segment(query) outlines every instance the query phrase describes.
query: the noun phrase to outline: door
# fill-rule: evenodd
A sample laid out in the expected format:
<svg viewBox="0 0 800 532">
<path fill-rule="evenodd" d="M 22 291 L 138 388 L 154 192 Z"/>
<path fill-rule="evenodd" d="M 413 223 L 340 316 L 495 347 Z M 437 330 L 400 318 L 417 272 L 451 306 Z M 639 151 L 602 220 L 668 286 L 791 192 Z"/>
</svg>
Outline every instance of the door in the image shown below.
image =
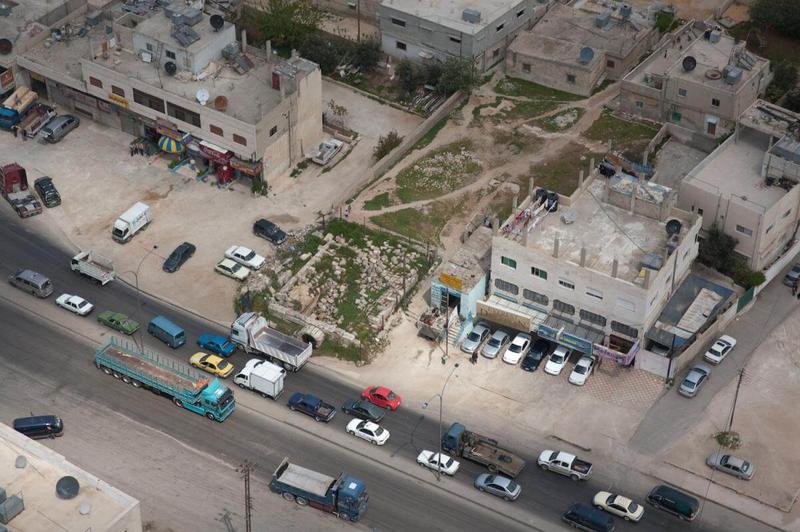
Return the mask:
<svg viewBox="0 0 800 532">
<path fill-rule="evenodd" d="M 716 122 L 708 121 L 707 124 L 707 133 L 710 135 L 715 136 L 716 134 L 716 126 L 717 126 Z"/>
</svg>

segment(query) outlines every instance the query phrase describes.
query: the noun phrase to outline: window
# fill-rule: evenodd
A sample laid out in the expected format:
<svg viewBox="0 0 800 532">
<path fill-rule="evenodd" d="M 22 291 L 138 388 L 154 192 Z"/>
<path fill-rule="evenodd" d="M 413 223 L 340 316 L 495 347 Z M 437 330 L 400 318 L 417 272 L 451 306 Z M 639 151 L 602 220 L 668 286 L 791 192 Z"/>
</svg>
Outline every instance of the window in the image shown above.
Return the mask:
<svg viewBox="0 0 800 532">
<path fill-rule="evenodd" d="M 633 338 L 638 338 L 638 330 L 635 328 L 625 324 L 615 321 L 611 321 L 611 329 L 616 332 L 626 335 Z"/>
<path fill-rule="evenodd" d="M 524 15 L 525 11 L 526 10 L 522 9 L 516 13 L 517 18 L 518 18 Z"/>
<path fill-rule="evenodd" d="M 493 51 L 492 55 L 493 59 L 498 57 L 500 53 L 500 49 L 499 48 L 494 50 Z"/>
<path fill-rule="evenodd" d="M 277 132 L 278 128 L 277 126 L 273 126 L 270 130 L 269 134 L 270 136 L 274 136 Z"/>
<path fill-rule="evenodd" d="M 527 289 L 523 289 L 523 297 L 528 300 L 545 306 L 549 305 L 549 299 L 546 295 L 533 291 Z"/>
<path fill-rule="evenodd" d="M 91 85 L 95 87 L 101 88 L 104 86 L 103 85 L 102 81 L 96 78 L 90 76 L 89 80 Z"/>
<path fill-rule="evenodd" d="M 714 107 L 719 107 L 720 105 L 720 100 L 716 98 L 712 98 L 711 105 Z"/>
<path fill-rule="evenodd" d="M 152 44 L 150 43 L 146 43 L 146 47 L 147 51 L 152 52 L 154 51 L 154 48 Z"/>
<path fill-rule="evenodd" d="M 396 43 L 396 48 L 402 50 L 407 50 L 407 46 L 404 42 L 398 41 Z"/>
<path fill-rule="evenodd" d="M 122 97 L 125 97 L 125 93 L 123 89 L 119 87 L 112 85 L 111 90 L 112 94 Z"/>
<path fill-rule="evenodd" d="M 201 126 L 200 118 L 199 114 L 176 105 L 170 102 L 167 102 L 167 114 L 183 122 L 199 127 Z"/>
<path fill-rule="evenodd" d="M 635 104 L 636 108 L 641 109 L 645 108 L 644 107 L 644 102 L 642 101 L 636 101 Z"/>
<path fill-rule="evenodd" d="M 576 82 L 576 78 L 575 75 L 569 74 L 567 74 L 566 77 L 567 82 L 570 83 L 574 84 Z"/>
<path fill-rule="evenodd" d="M 608 59 L 606 62 L 606 66 L 609 68 L 614 68 L 615 66 L 615 61 Z"/>
<path fill-rule="evenodd" d="M 736 231 L 749 237 L 753 236 L 752 235 L 752 230 L 746 227 L 737 224 L 736 227 Z"/>
<path fill-rule="evenodd" d="M 687 90 L 682 88 L 679 88 L 678 91 L 678 95 L 681 97 L 686 97 L 687 95 Z"/>
<path fill-rule="evenodd" d="M 457 43 L 461 43 L 461 39 L 457 37 L 451 36 L 450 35 L 449 40 L 452 42 Z"/>
<path fill-rule="evenodd" d="M 682 118 L 682 114 L 676 111 L 671 112 L 671 120 L 676 123 L 680 123 Z"/>
<path fill-rule="evenodd" d="M 617 298 L 617 307 L 626 311 L 631 312 L 636 312 L 636 307 L 634 303 L 628 300 L 621 298 Z"/>
<path fill-rule="evenodd" d="M 553 309 L 559 312 L 570 315 L 575 315 L 575 307 L 572 305 L 563 302 L 559 300 L 553 300 Z"/>
<path fill-rule="evenodd" d="M 499 32 L 504 29 L 504 22 L 496 27 L 496 31 Z"/>
<path fill-rule="evenodd" d="M 558 279 L 558 284 L 563 287 L 572 290 L 576 289 L 575 288 L 575 286 L 573 282 L 568 280 L 562 279 Z"/>
<path fill-rule="evenodd" d="M 503 256 L 501 256 L 501 264 L 505 265 L 513 269 L 516 269 L 517 263 L 517 261 L 513 259 Z"/>
<path fill-rule="evenodd" d="M 519 287 L 512 283 L 505 281 L 501 279 L 495 279 L 495 287 L 500 290 L 516 295 L 517 295 L 519 291 Z"/>
<path fill-rule="evenodd" d="M 165 113 L 165 105 L 164 100 L 138 90 L 134 88 L 133 93 L 134 102 L 152 109 L 161 113 Z"/>
<path fill-rule="evenodd" d="M 784 218 L 788 217 L 791 213 L 791 209 L 787 210 L 782 216 Z"/>
<path fill-rule="evenodd" d="M 244 137 L 234 133 L 233 137 L 233 141 L 244 146 L 247 146 L 247 139 Z"/>
<path fill-rule="evenodd" d="M 224 132 L 223 132 L 222 128 L 219 127 L 214 125 L 209 124 L 209 128 L 210 132 L 216 135 L 220 136 L 224 136 Z"/>
<path fill-rule="evenodd" d="M 167 50 L 165 52 L 166 57 L 172 60 L 174 60 L 176 59 L 176 55 L 174 52 Z"/>
<path fill-rule="evenodd" d="M 602 291 L 595 289 L 587 287 L 586 290 L 586 295 L 591 297 L 602 301 L 603 299 L 603 295 Z"/>
<path fill-rule="evenodd" d="M 606 326 L 607 320 L 604 316 L 588 311 L 581 309 L 579 315 L 581 319 L 602 326 Z"/>
<path fill-rule="evenodd" d="M 391 18 L 392 25 L 393 24 L 402 27 L 406 27 L 406 22 L 403 20 L 395 18 Z"/>
<path fill-rule="evenodd" d="M 536 267 L 531 267 L 531 274 L 544 280 L 547 280 L 547 272 L 543 270 Z"/>
<path fill-rule="evenodd" d="M 531 71 L 531 65 L 527 63 L 522 63 L 522 71 L 525 72 L 530 73 Z"/>
<path fill-rule="evenodd" d="M 774 224 L 770 224 L 767 229 L 766 228 L 765 234 L 769 233 L 773 228 L 774 226 Z"/>
<path fill-rule="evenodd" d="M 698 208 L 697 211 L 698 215 L 702 216 L 703 214 L 703 210 L 702 208 Z"/>
</svg>

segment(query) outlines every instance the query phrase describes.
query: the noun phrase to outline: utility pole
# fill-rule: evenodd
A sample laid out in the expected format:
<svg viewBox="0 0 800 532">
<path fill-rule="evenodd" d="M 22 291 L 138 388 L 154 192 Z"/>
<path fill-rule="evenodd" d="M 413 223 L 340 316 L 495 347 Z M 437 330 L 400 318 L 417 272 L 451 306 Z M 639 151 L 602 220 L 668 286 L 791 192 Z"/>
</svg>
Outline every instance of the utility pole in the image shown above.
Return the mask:
<svg viewBox="0 0 800 532">
<path fill-rule="evenodd" d="M 745 371 L 743 367 L 739 372 L 739 375 L 733 403 L 730 418 L 728 427 L 728 431 L 732 430 L 733 423 L 736 405 L 738 398 L 740 388 Z"/>
<path fill-rule="evenodd" d="M 360 15 L 360 0 L 357 0 L 357 42 L 361 42 Z"/>
<path fill-rule="evenodd" d="M 248 461 L 246 461 L 235 470 L 239 472 L 244 480 L 245 492 L 245 506 L 246 528 L 246 532 L 252 532 L 252 523 L 251 519 L 252 503 L 252 498 L 250 492 L 250 473 L 256 467 Z"/>
</svg>

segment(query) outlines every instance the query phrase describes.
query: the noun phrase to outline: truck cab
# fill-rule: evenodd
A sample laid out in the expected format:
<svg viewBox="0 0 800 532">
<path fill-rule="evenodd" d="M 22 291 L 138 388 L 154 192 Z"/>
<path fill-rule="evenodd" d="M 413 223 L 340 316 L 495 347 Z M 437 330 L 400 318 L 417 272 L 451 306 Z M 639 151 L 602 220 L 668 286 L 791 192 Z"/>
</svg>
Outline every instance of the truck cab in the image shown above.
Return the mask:
<svg viewBox="0 0 800 532">
<path fill-rule="evenodd" d="M 338 487 L 337 508 L 340 516 L 347 516 L 350 520 L 354 522 L 358 521 L 367 510 L 368 502 L 368 497 L 365 484 L 360 480 L 350 476 L 343 475 L 338 480 Z"/>
</svg>

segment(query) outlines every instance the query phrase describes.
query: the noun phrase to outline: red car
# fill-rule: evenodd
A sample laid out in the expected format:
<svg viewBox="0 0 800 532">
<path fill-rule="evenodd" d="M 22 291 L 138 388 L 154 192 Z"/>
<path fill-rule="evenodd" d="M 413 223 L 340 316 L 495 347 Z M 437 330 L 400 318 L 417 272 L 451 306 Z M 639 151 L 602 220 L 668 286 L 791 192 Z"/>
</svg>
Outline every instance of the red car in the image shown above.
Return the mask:
<svg viewBox="0 0 800 532">
<path fill-rule="evenodd" d="M 380 407 L 395 410 L 400 406 L 401 401 L 401 397 L 393 392 L 388 388 L 381 386 L 369 386 L 361 394 L 361 398 L 366 400 Z"/>
</svg>

